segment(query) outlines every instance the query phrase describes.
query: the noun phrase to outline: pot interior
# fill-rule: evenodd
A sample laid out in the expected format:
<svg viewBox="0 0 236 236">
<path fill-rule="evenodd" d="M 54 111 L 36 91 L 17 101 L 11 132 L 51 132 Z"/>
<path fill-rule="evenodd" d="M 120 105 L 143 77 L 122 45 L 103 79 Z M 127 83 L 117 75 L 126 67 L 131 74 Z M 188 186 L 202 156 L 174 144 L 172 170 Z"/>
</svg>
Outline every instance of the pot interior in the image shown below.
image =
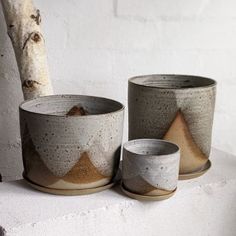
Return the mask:
<svg viewBox="0 0 236 236">
<path fill-rule="evenodd" d="M 179 150 L 178 146 L 173 143 L 167 141 L 155 139 L 138 139 L 136 140 L 131 140 L 124 144 L 124 149 L 125 149 L 130 152 L 139 155 L 166 155 L 175 153 L 179 151 Z"/>
<path fill-rule="evenodd" d="M 58 116 L 65 116 L 70 109 L 75 106 L 83 107 L 87 111 L 88 115 L 97 115 L 110 113 L 118 111 L 124 108 L 122 104 L 116 101 L 110 99 L 99 97 L 88 96 L 82 95 L 53 95 L 41 97 L 23 102 L 20 106 L 20 109 L 29 112 L 38 114 L 42 114 Z"/>
<path fill-rule="evenodd" d="M 191 88 L 206 87 L 215 85 L 216 83 L 214 80 L 209 78 L 197 76 L 183 75 L 147 75 L 145 76 L 140 76 L 134 77 L 129 80 L 132 83 L 139 85 L 150 87 L 160 88 L 179 89 Z"/>
</svg>

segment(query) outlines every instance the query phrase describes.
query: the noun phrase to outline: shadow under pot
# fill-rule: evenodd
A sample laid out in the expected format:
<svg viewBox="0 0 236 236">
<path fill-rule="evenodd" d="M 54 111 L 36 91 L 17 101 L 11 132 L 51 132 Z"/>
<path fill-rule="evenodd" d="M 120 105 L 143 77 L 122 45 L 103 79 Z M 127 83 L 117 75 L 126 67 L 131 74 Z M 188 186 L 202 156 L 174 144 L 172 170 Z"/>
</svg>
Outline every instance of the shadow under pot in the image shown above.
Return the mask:
<svg viewBox="0 0 236 236">
<path fill-rule="evenodd" d="M 216 82 L 211 79 L 203 77 L 186 75 L 149 75 L 145 76 L 139 76 L 129 79 L 128 94 L 129 124 L 129 139 L 148 138 L 157 138 L 167 140 L 175 143 L 179 146 L 181 151 L 180 166 L 180 179 L 185 179 L 199 176 L 205 172 L 210 166 L 209 158 L 211 147 L 212 128 L 215 104 Z"/>
<path fill-rule="evenodd" d="M 87 189 L 95 188 L 109 184 L 117 172 L 119 166 L 123 127 L 124 106 L 120 103 L 109 99 L 98 97 L 75 95 L 53 95 L 34 99 L 23 102 L 20 106 L 20 121 L 24 171 L 24 177 L 33 183 L 50 189 L 68 190 Z"/>
</svg>

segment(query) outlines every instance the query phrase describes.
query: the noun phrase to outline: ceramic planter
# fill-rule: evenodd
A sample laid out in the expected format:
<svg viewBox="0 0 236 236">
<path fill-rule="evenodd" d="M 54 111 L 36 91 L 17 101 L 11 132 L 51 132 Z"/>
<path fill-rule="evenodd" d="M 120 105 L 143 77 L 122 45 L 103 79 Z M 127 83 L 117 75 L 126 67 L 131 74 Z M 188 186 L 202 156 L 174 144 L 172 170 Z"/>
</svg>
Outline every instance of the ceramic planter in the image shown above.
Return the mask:
<svg viewBox="0 0 236 236">
<path fill-rule="evenodd" d="M 52 95 L 38 98 L 24 102 L 20 106 L 20 119 L 24 168 L 24 176 L 33 183 L 52 189 L 82 189 L 93 188 L 106 185 L 110 182 L 117 172 L 120 158 L 120 149 L 122 140 L 124 107 L 121 103 L 109 99 L 97 97 L 74 95 Z M 87 110 L 89 115 L 81 116 L 67 116 L 66 113 L 74 106 L 78 104 Z"/>
<path fill-rule="evenodd" d="M 203 169 L 209 167 L 208 159 L 210 154 L 211 144 L 212 127 L 215 103 L 216 83 L 213 79 L 195 76 L 175 75 L 149 75 L 131 78 L 129 81 L 128 95 L 129 117 L 129 139 L 146 138 L 158 138 L 168 140 L 178 144 L 181 150 L 180 169 L 180 175 L 187 175 L 191 173 L 202 173 Z"/>
<path fill-rule="evenodd" d="M 124 144 L 123 150 L 122 173 L 122 182 L 125 189 L 135 194 L 143 196 L 167 196 L 173 192 L 176 188 L 178 179 L 180 154 L 178 146 L 172 143 L 163 140 L 153 139 L 136 139 L 128 142 Z"/>
</svg>

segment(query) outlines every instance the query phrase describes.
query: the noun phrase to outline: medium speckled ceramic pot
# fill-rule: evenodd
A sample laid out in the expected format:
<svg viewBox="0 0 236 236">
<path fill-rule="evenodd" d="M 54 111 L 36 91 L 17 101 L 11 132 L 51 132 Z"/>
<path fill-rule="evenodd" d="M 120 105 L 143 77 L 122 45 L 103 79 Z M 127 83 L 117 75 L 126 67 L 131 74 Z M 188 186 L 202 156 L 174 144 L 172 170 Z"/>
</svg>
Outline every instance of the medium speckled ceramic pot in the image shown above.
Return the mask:
<svg viewBox="0 0 236 236">
<path fill-rule="evenodd" d="M 172 143 L 163 140 L 153 139 L 136 139 L 128 142 L 124 144 L 123 149 L 122 174 L 122 181 L 125 188 L 130 191 L 137 194 L 151 196 L 160 196 L 168 194 L 172 192 L 176 189 L 177 185 L 179 169 L 179 164 L 180 154 L 178 146 Z"/>
<path fill-rule="evenodd" d="M 24 176 L 32 182 L 45 187 L 59 189 L 83 189 L 99 187 L 108 184 L 115 175 L 118 169 L 120 157 L 120 151 L 122 139 L 124 107 L 121 103 L 105 98 L 75 95 L 54 95 L 52 96 L 46 96 L 23 102 L 20 106 L 20 118 L 22 145 L 24 168 Z M 88 111 L 89 115 L 83 116 L 70 116 L 66 115 L 70 109 L 78 104 Z"/>
<path fill-rule="evenodd" d="M 195 76 L 179 75 L 148 75 L 144 76 L 133 77 L 129 81 L 128 95 L 129 117 L 129 139 L 146 138 L 158 138 L 168 140 L 174 142 L 179 146 L 181 151 L 180 168 L 180 174 L 186 174 L 196 172 L 202 169 L 208 160 L 211 147 L 211 140 L 213 119 L 215 103 L 216 83 L 213 79 Z"/>
</svg>

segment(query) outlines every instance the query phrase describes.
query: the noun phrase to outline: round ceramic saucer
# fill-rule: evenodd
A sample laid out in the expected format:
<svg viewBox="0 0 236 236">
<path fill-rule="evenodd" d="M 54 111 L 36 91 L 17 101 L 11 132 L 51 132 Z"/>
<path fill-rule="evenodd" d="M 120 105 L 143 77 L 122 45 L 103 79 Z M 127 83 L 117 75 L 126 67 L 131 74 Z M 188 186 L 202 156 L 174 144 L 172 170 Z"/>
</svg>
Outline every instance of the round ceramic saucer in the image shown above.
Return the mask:
<svg viewBox="0 0 236 236">
<path fill-rule="evenodd" d="M 103 191 L 112 187 L 120 181 L 121 177 L 121 172 L 119 169 L 116 176 L 111 182 L 106 185 L 94 188 L 82 189 L 57 189 L 45 187 L 37 184 L 28 179 L 23 172 L 23 177 L 26 182 L 32 187 L 42 192 L 44 192 L 57 195 L 65 195 L 69 196 L 76 195 L 85 195 L 99 192 Z"/>
<path fill-rule="evenodd" d="M 171 192 L 167 194 L 163 195 L 156 196 L 152 196 L 142 195 L 131 192 L 126 189 L 122 183 L 121 184 L 121 190 L 128 196 L 137 200 L 144 201 L 159 201 L 167 199 L 174 195 L 177 189 L 177 188 Z"/>
<path fill-rule="evenodd" d="M 207 172 L 211 167 L 211 162 L 209 159 L 207 162 L 199 171 L 191 173 L 181 174 L 179 176 L 179 180 L 185 180 L 195 178 L 200 176 Z"/>
</svg>

